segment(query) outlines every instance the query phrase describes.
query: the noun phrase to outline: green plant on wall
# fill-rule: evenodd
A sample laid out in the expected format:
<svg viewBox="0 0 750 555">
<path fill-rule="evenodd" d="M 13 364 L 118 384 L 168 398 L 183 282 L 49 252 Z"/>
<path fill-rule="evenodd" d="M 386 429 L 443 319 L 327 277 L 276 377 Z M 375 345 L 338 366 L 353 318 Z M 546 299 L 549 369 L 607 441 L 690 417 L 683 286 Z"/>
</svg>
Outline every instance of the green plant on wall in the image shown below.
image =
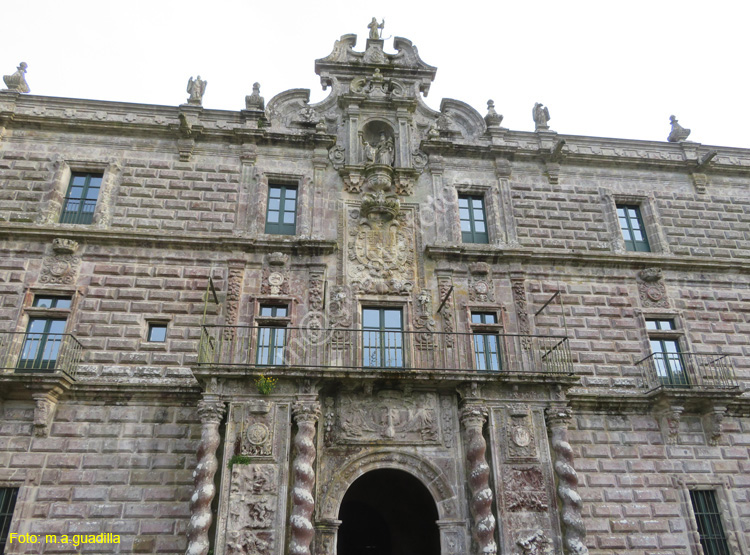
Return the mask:
<svg viewBox="0 0 750 555">
<path fill-rule="evenodd" d="M 255 382 L 258 392 L 263 395 L 268 395 L 272 393 L 276 387 L 277 379 L 272 377 L 268 377 L 262 374 L 261 374 L 256 378 Z"/>
<path fill-rule="evenodd" d="M 227 467 L 231 469 L 234 464 L 246 465 L 251 463 L 251 458 L 246 455 L 234 455 L 229 459 Z"/>
</svg>

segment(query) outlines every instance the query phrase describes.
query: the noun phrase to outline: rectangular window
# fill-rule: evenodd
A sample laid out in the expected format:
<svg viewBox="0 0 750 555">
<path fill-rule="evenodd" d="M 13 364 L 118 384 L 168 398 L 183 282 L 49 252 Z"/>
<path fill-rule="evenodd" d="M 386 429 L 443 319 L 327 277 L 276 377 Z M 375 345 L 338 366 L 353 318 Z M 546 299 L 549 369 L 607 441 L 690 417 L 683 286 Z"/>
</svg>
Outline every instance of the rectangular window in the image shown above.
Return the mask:
<svg viewBox="0 0 750 555">
<path fill-rule="evenodd" d="M 690 497 L 695 516 L 701 544 L 705 555 L 729 555 L 730 553 L 727 541 L 722 524 L 714 490 L 690 490 Z"/>
<path fill-rule="evenodd" d="M 15 506 L 18 493 L 18 488 L 0 488 L 0 555 L 6 552 L 6 545 L 9 533 L 10 526 Z"/>
<path fill-rule="evenodd" d="M 280 366 L 285 364 L 284 359 L 287 336 L 286 321 L 273 322 L 272 318 L 286 318 L 288 315 L 288 307 L 284 306 L 278 306 L 264 305 L 260 307 L 259 317 L 263 322 L 263 326 L 259 327 L 258 334 L 257 364 L 263 366 Z"/>
<path fill-rule="evenodd" d="M 165 342 L 166 338 L 167 330 L 167 324 L 163 323 L 150 323 L 148 331 L 148 342 Z"/>
<path fill-rule="evenodd" d="M 296 234 L 296 217 L 297 195 L 298 190 L 296 186 L 277 185 L 269 185 L 268 194 L 268 201 L 265 230 L 266 234 L 292 235 Z"/>
<path fill-rule="evenodd" d="M 62 316 L 30 317 L 23 345 L 17 366 L 17 370 L 42 371 L 54 370 L 60 352 L 68 315 Z M 70 309 L 71 303 L 71 297 L 36 296 L 32 308 L 58 309 Z"/>
<path fill-rule="evenodd" d="M 676 329 L 673 319 L 646 319 L 646 326 L 650 333 L 650 344 L 657 375 L 663 386 L 684 387 L 689 385 L 688 375 L 685 370 L 685 365 L 677 340 L 659 336 L 658 331 L 672 331 Z"/>
<path fill-rule="evenodd" d="M 635 205 L 616 205 L 617 214 L 624 242 L 627 250 L 629 251 L 650 252 L 650 247 L 647 238 L 639 206 Z"/>
<path fill-rule="evenodd" d="M 486 221 L 484 205 L 484 198 L 476 196 L 459 195 L 459 212 L 462 237 L 462 242 L 467 243 L 481 243 L 485 244 L 489 243 L 489 238 L 486 225 Z"/>
<path fill-rule="evenodd" d="M 404 368 L 404 360 L 403 343 L 404 345 L 402 314 L 401 309 L 369 308 L 363 308 L 362 314 L 363 342 L 363 366 L 377 368 Z"/>
<path fill-rule="evenodd" d="M 500 347 L 499 335 L 490 329 L 482 329 L 483 325 L 490 325 L 497 324 L 497 317 L 496 313 L 490 312 L 472 312 L 471 317 L 471 321 L 474 326 L 473 333 L 474 356 L 475 362 L 475 369 L 479 371 L 499 371 L 501 368 Z"/>
<path fill-rule="evenodd" d="M 60 223 L 77 224 L 82 224 L 87 225 L 92 223 L 94 213 L 102 182 L 102 174 L 78 173 L 74 173 L 71 177 L 70 185 L 63 203 L 63 209 L 61 214 Z"/>
</svg>

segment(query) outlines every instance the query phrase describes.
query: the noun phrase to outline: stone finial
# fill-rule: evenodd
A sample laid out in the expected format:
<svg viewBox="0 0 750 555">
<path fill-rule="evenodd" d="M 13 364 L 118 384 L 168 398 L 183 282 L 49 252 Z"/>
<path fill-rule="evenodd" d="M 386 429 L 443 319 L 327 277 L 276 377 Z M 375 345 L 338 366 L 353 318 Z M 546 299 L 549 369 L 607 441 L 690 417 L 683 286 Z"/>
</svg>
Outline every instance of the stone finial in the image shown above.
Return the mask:
<svg viewBox="0 0 750 555">
<path fill-rule="evenodd" d="M 683 127 L 679 125 L 678 121 L 674 115 L 671 115 L 670 118 L 671 127 L 671 131 L 667 139 L 669 143 L 670 142 L 681 142 L 686 140 L 692 131 Z"/>
<path fill-rule="evenodd" d="M 25 75 L 28 66 L 25 62 L 21 62 L 17 68 L 17 71 L 11 75 L 6 75 L 2 77 L 7 87 L 7 90 L 22 93 L 29 93 L 30 89 L 25 79 Z"/>
<path fill-rule="evenodd" d="M 251 110 L 263 111 L 265 109 L 264 104 L 264 98 L 260 94 L 260 84 L 256 81 L 253 86 L 252 94 L 245 97 L 246 109 Z"/>
<path fill-rule="evenodd" d="M 499 127 L 503 119 L 503 116 L 497 113 L 495 109 L 494 101 L 491 99 L 487 101 L 488 112 L 484 119 L 488 127 Z"/>
<path fill-rule="evenodd" d="M 547 107 L 540 103 L 535 103 L 532 113 L 535 125 L 535 129 L 536 131 L 549 129 L 548 122 L 551 118 Z"/>
<path fill-rule="evenodd" d="M 368 25 L 369 33 L 369 39 L 374 40 L 379 40 L 382 35 L 382 31 L 384 27 L 384 18 L 379 25 L 376 19 L 374 16 L 371 21 Z"/>
<path fill-rule="evenodd" d="M 202 106 L 202 99 L 204 95 L 207 84 L 207 81 L 201 79 L 200 74 L 195 79 L 191 76 L 188 82 L 186 92 L 189 92 L 188 104 Z"/>
</svg>

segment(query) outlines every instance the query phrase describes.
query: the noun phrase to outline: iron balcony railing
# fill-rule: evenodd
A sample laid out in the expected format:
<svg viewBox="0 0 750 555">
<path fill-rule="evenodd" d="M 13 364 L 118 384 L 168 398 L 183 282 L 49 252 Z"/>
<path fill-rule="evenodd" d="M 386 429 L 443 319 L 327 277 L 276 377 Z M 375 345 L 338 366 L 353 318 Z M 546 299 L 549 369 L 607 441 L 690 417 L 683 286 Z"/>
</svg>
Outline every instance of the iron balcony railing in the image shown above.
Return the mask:
<svg viewBox="0 0 750 555">
<path fill-rule="evenodd" d="M 733 389 L 739 387 L 728 355 L 686 353 L 654 353 L 636 363 L 641 370 L 648 385 L 651 389 L 658 387 L 670 388 L 695 389 Z"/>
<path fill-rule="evenodd" d="M 91 200 L 69 197 L 64 197 L 63 208 L 60 219 L 60 223 L 71 224 L 81 224 L 88 225 L 92 223 L 97 200 Z"/>
<path fill-rule="evenodd" d="M 207 325 L 202 327 L 198 364 L 227 367 L 235 366 L 261 369 L 271 367 L 306 367 L 366 370 L 441 370 L 483 372 L 531 372 L 565 374 L 572 374 L 572 363 L 567 338 L 562 336 L 543 336 L 500 334 L 485 331 L 474 333 L 447 333 L 412 331 L 326 329 L 261 326 L 215 326 Z"/>
<path fill-rule="evenodd" d="M 74 378 L 83 353 L 81 343 L 73 336 L 68 334 L 5 332 L 0 332 L 0 373 L 44 373 L 63 372 Z"/>
</svg>

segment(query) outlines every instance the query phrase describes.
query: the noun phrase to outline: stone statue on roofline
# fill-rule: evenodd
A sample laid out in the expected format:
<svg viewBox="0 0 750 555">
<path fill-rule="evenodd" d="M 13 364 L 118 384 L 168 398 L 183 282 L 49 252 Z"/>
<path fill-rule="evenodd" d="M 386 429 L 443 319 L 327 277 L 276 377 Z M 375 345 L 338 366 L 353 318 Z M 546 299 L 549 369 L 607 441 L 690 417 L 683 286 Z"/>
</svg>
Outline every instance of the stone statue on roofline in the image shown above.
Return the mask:
<svg viewBox="0 0 750 555">
<path fill-rule="evenodd" d="M 245 97 L 246 105 L 246 109 L 253 110 L 264 111 L 264 98 L 260 94 L 260 84 L 256 81 L 253 86 L 252 94 Z"/>
<path fill-rule="evenodd" d="M 384 27 L 384 18 L 379 25 L 376 19 L 374 16 L 371 21 L 368 25 L 369 33 L 369 39 L 376 40 L 380 39 L 382 35 L 382 30 Z"/>
<path fill-rule="evenodd" d="M 25 75 L 28 66 L 25 62 L 21 62 L 17 68 L 17 71 L 11 75 L 4 76 L 3 79 L 7 87 L 7 90 L 22 93 L 29 93 L 30 89 L 25 79 Z"/>
<path fill-rule="evenodd" d="M 549 129 L 548 122 L 551 118 L 547 107 L 540 103 L 535 103 L 532 113 L 535 125 L 535 129 L 536 131 Z"/>
<path fill-rule="evenodd" d="M 679 125 L 678 121 L 674 115 L 671 115 L 670 118 L 671 127 L 671 131 L 669 135 L 667 140 L 670 142 L 681 142 L 686 140 L 692 131 L 683 127 Z"/>
<path fill-rule="evenodd" d="M 189 93 L 188 104 L 197 105 L 202 105 L 202 99 L 207 85 L 207 81 L 201 79 L 200 74 L 195 79 L 192 77 L 188 80 L 187 91 Z"/>
</svg>

